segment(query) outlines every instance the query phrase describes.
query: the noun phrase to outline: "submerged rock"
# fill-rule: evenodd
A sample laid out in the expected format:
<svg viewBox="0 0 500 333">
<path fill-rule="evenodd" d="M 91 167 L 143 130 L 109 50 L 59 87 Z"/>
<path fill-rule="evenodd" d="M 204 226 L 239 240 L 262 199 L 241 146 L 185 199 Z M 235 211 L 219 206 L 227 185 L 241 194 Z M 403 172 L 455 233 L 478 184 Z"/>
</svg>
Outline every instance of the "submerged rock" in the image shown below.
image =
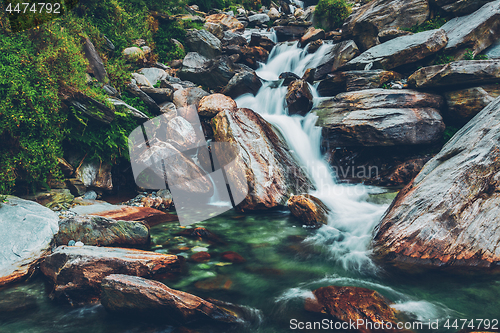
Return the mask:
<svg viewBox="0 0 500 333">
<path fill-rule="evenodd" d="M 422 23 L 429 17 L 429 3 L 425 0 L 415 0 L 411 1 L 403 0 L 376 0 L 365 4 L 348 17 L 342 28 L 343 37 L 349 39 L 353 39 L 362 51 L 364 51 L 379 43 L 378 38 L 379 33 L 385 30 L 396 28 L 409 28 Z"/>
<path fill-rule="evenodd" d="M 37 310 L 38 304 L 35 296 L 29 294 L 21 291 L 15 291 L 4 294 L 0 300 L 0 318 L 4 319 L 10 319 L 17 316 L 29 316 L 32 312 Z"/>
<path fill-rule="evenodd" d="M 133 221 L 115 220 L 98 216 L 74 216 L 59 221 L 59 231 L 55 237 L 56 245 L 66 245 L 71 240 L 80 241 L 87 245 L 108 246 L 112 246 L 143 245 L 149 243 L 149 227 L 141 222 Z"/>
<path fill-rule="evenodd" d="M 233 113 L 226 111 L 220 113 L 212 119 L 212 124 L 215 140 L 222 142 L 234 142 L 238 151 L 225 151 L 221 148 L 216 147 L 215 151 L 217 155 L 223 157 L 228 161 L 234 160 L 233 164 L 226 169 L 226 175 L 230 183 L 234 185 L 231 189 L 233 198 L 245 199 L 238 205 L 239 209 L 266 209 L 285 205 L 291 193 L 305 193 L 312 186 L 308 178 L 288 150 L 287 144 L 275 133 L 270 124 L 250 109 L 240 109 Z"/>
<path fill-rule="evenodd" d="M 355 69 L 362 70 L 368 67 L 375 69 L 392 69 L 406 64 L 413 63 L 435 53 L 443 48 L 447 45 L 448 39 L 443 29 L 436 29 L 418 33 L 416 34 L 399 37 L 373 47 L 369 49 L 343 66 L 343 70 L 350 69 Z"/>
<path fill-rule="evenodd" d="M 226 261 L 237 264 L 246 262 L 246 259 L 239 254 L 233 251 L 228 251 L 221 253 L 221 259 L 224 261 Z"/>
<path fill-rule="evenodd" d="M 101 293 L 100 284 L 106 276 L 117 273 L 146 277 L 175 272 L 179 270 L 179 262 L 177 256 L 132 249 L 86 246 L 60 246 L 50 255 L 46 256 L 40 266 L 41 270 L 54 286 L 52 297 L 59 299 L 67 299 L 77 302 L 85 302 L 99 297 Z"/>
<path fill-rule="evenodd" d="M 333 146 L 381 146 L 427 144 L 436 142 L 440 140 L 445 127 L 439 110 L 443 104 L 443 100 L 441 96 L 409 90 L 371 89 L 344 93 L 322 101 L 310 112 L 316 112 L 318 116 L 317 125 L 323 127 L 325 136 Z"/>
<path fill-rule="evenodd" d="M 290 212 L 302 222 L 307 225 L 315 226 L 319 226 L 323 224 L 327 224 L 328 219 L 328 215 L 330 211 L 328 207 L 319 199 L 311 195 L 307 194 L 301 195 L 294 195 L 288 200 L 287 205 L 290 210 Z"/>
<path fill-rule="evenodd" d="M 0 245 L 0 287 L 7 284 L 21 279 L 32 273 L 40 258 L 49 251 L 52 240 L 58 229 L 58 216 L 51 210 L 35 202 L 21 199 L 16 197 L 8 196 L 6 202 L 0 203 Z"/>
<path fill-rule="evenodd" d="M 500 237 L 498 222 L 500 196 L 498 195 L 500 167 L 500 153 L 498 147 L 500 136 L 500 99 L 498 98 L 484 109 L 451 138 L 439 153 L 428 162 L 414 180 L 400 192 L 374 232 L 373 246 L 377 257 L 386 263 L 414 272 L 419 269 L 438 268 L 468 273 L 475 271 L 486 272 L 500 272 L 500 255 L 499 251 Z"/>
<path fill-rule="evenodd" d="M 117 274 L 113 274 L 102 280 L 102 298 L 101 302 L 106 309 L 113 312 L 121 312 L 130 315 L 147 315 L 148 317 L 161 318 L 167 321 L 176 323 L 189 322 L 196 320 L 214 320 L 219 322 L 234 323 L 240 321 L 234 314 L 207 301 L 201 298 L 188 293 L 172 289 L 157 281 L 144 279 L 140 277 Z"/>
<path fill-rule="evenodd" d="M 349 323 L 360 321 L 362 324 L 356 328 L 362 333 L 381 332 L 396 332 L 399 330 L 393 329 L 386 329 L 386 325 L 381 325 L 389 323 L 395 328 L 397 323 L 396 312 L 390 306 L 391 302 L 377 292 L 369 289 L 357 287 L 349 287 L 329 286 L 319 288 L 313 291 L 314 297 L 306 299 L 305 308 L 307 311 L 324 313 L 330 314 L 334 319 Z"/>
</svg>

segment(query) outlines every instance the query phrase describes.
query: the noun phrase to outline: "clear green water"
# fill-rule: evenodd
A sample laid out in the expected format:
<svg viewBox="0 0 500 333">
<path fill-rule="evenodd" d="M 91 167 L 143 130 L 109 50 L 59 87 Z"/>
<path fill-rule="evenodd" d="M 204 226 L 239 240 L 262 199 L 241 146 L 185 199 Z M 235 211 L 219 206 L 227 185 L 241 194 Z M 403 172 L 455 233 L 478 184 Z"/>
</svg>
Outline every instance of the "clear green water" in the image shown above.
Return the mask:
<svg viewBox="0 0 500 333">
<path fill-rule="evenodd" d="M 294 318 L 303 321 L 321 320 L 323 316 L 303 311 L 304 296 L 320 286 L 337 285 L 351 285 L 375 289 L 398 304 L 399 308 L 412 310 L 406 314 L 410 320 L 440 320 L 441 331 L 449 331 L 441 327 L 447 318 L 500 319 L 500 279 L 492 277 L 456 277 L 439 274 L 429 274 L 414 276 L 396 275 L 385 272 L 347 272 L 330 258 L 326 246 L 314 246 L 303 240 L 317 232 L 313 229 L 305 229 L 289 213 L 276 211 L 263 214 L 242 215 L 235 212 L 230 212 L 198 224 L 194 227 L 204 227 L 219 236 L 223 243 L 212 244 L 206 240 L 177 235 L 184 230 L 176 223 L 166 223 L 152 228 L 152 250 L 167 253 L 176 252 L 187 259 L 196 251 L 205 249 L 213 258 L 207 263 L 196 263 L 186 260 L 184 272 L 176 280 L 163 280 L 168 286 L 204 297 L 208 297 L 246 306 L 250 319 L 247 324 L 236 326 L 222 326 L 208 323 L 185 325 L 198 332 L 290 332 L 290 320 Z M 0 291 L 0 300 L 17 291 L 23 291 L 35 297 L 38 308 L 26 311 L 17 311 L 14 315 L 0 316 L 0 332 L 30 332 L 37 333 L 70 332 L 74 333 L 87 332 L 172 332 L 175 328 L 160 322 L 144 321 L 110 315 L 99 304 L 75 308 L 52 302 L 48 297 L 48 290 L 41 275 L 29 281 Z M 225 251 L 235 251 L 246 259 L 245 263 L 228 265 L 222 262 L 218 254 Z"/>
</svg>

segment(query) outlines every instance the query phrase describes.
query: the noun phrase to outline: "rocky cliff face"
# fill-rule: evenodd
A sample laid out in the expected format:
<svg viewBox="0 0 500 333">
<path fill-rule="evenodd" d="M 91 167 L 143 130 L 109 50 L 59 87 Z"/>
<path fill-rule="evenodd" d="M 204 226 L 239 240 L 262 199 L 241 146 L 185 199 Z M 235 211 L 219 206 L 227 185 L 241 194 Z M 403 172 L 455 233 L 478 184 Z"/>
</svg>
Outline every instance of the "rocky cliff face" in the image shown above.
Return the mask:
<svg viewBox="0 0 500 333">
<path fill-rule="evenodd" d="M 435 157 L 430 160 L 412 182 L 402 190 L 386 213 L 375 232 L 373 245 L 376 256 L 386 262 L 404 269 L 433 268 L 468 271 L 477 269 L 500 272 L 500 225 L 498 220 L 500 197 L 500 150 L 498 145 L 500 138 L 500 99 L 497 98 L 477 115 L 454 136 Z"/>
</svg>

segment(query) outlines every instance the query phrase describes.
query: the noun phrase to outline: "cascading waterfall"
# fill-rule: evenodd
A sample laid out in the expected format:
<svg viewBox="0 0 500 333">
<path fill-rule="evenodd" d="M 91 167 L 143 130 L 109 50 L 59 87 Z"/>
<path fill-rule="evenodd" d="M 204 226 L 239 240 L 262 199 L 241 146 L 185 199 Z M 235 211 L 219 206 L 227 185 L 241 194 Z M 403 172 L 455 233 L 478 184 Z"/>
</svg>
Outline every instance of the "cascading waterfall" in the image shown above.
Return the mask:
<svg viewBox="0 0 500 333">
<path fill-rule="evenodd" d="M 333 260 L 342 264 L 345 269 L 355 269 L 359 271 L 373 271 L 375 267 L 369 258 L 368 244 L 371 238 L 371 231 L 383 213 L 387 206 L 371 204 L 365 201 L 372 188 L 361 185 L 351 185 L 337 184 L 335 180 L 336 176 L 326 162 L 322 158 L 320 150 L 321 128 L 315 126 L 317 116 L 313 113 L 309 113 L 304 117 L 296 115 L 289 116 L 284 104 L 287 87 L 276 81 L 282 72 L 292 72 L 301 77 L 308 68 L 316 68 L 327 52 L 331 50 L 331 44 L 324 44 L 315 53 L 309 54 L 295 43 L 280 43 L 271 51 L 268 62 L 260 67 L 257 71 L 257 75 L 266 81 L 256 95 L 248 94 L 243 95 L 236 99 L 238 106 L 252 109 L 278 128 L 298 160 L 300 165 L 307 171 L 316 189 L 312 194 L 322 200 L 331 210 L 328 225 L 320 228 L 316 234 L 306 241 L 319 245 L 327 246 Z M 320 99 L 314 86 L 310 86 L 316 104 Z"/>
<path fill-rule="evenodd" d="M 316 68 L 323 58 L 331 49 L 332 44 L 324 43 L 315 53 L 311 54 L 299 47 L 297 42 L 277 44 L 271 52 L 267 63 L 260 66 L 256 73 L 265 82 L 255 96 L 251 94 L 245 94 L 236 99 L 238 106 L 249 108 L 257 112 L 280 131 L 299 163 L 308 173 L 316 189 L 312 194 L 322 200 L 331 210 L 327 226 L 323 226 L 304 241 L 325 248 L 330 255 L 330 259 L 344 269 L 346 276 L 326 276 L 323 280 L 307 282 L 296 288 L 290 288 L 276 300 L 285 307 L 289 299 L 309 297 L 312 285 L 320 286 L 326 283 L 338 285 L 356 285 L 383 290 L 387 293 L 392 294 L 397 301 L 394 307 L 409 314 L 415 318 L 443 318 L 449 316 L 452 311 L 441 304 L 437 305 L 426 301 L 418 300 L 398 292 L 377 282 L 376 284 L 378 268 L 371 260 L 369 247 L 372 231 L 389 205 L 372 204 L 366 201 L 370 193 L 380 193 L 380 189 L 371 186 L 340 184 L 336 182 L 336 175 L 328 164 L 322 157 L 320 149 L 321 139 L 321 128 L 316 126 L 317 115 L 310 112 L 305 116 L 293 115 L 289 117 L 285 104 L 287 89 L 278 78 L 282 72 L 291 72 L 301 77 L 308 68 Z M 310 85 L 314 106 L 321 100 L 315 87 Z M 352 279 L 351 275 L 364 277 Z M 282 312 L 286 312 L 283 307 Z"/>
</svg>

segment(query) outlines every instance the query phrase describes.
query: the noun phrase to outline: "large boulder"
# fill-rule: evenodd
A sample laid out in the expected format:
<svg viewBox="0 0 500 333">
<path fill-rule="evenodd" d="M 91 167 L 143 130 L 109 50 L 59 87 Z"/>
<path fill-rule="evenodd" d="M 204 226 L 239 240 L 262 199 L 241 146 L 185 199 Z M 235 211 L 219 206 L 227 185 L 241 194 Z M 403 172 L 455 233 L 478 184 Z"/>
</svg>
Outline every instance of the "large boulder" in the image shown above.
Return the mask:
<svg viewBox="0 0 500 333">
<path fill-rule="evenodd" d="M 266 14 L 262 14 L 256 14 L 248 16 L 248 20 L 250 28 L 251 27 L 255 27 L 253 26 L 265 24 L 270 21 L 270 17 Z"/>
<path fill-rule="evenodd" d="M 372 47 L 357 57 L 351 60 L 342 69 L 356 69 L 360 70 L 373 68 L 374 69 L 391 69 L 421 60 L 437 52 L 446 46 L 448 39 L 443 29 L 436 29 L 396 38 L 379 45 Z"/>
<path fill-rule="evenodd" d="M 237 108 L 236 102 L 232 99 L 222 94 L 211 94 L 213 95 L 206 96 L 201 99 L 199 103 L 198 112 L 200 116 L 212 118 L 220 112 L 226 110 L 230 112 L 236 112 Z"/>
<path fill-rule="evenodd" d="M 325 39 L 325 31 L 322 29 L 317 29 L 313 27 L 309 27 L 299 41 L 301 46 L 302 47 L 306 46 L 308 43 L 321 39 Z"/>
<path fill-rule="evenodd" d="M 275 32 L 278 40 L 278 42 L 280 42 L 299 39 L 305 32 L 307 29 L 307 27 L 301 26 L 293 26 L 289 25 L 291 26 L 276 26 L 272 28 L 276 31 Z"/>
<path fill-rule="evenodd" d="M 106 82 L 108 79 L 106 70 L 103 62 L 90 39 L 86 38 L 83 46 L 84 50 L 84 54 L 89 63 L 90 71 L 99 82 Z"/>
<path fill-rule="evenodd" d="M 245 46 L 241 48 L 241 61 L 249 67 L 253 69 L 258 69 L 261 63 L 265 63 L 267 60 L 269 55 L 269 51 L 268 51 L 262 47 L 258 46 Z"/>
<path fill-rule="evenodd" d="M 449 40 L 445 48 L 445 52 L 454 56 L 457 60 L 462 58 L 468 48 L 476 55 L 500 38 L 500 0 L 486 4 L 478 10 L 470 15 L 455 18 L 445 23 L 441 28 L 447 33 Z"/>
<path fill-rule="evenodd" d="M 204 96 L 208 96 L 210 94 L 198 87 L 194 87 L 176 91 L 173 96 L 173 102 L 176 106 L 178 115 L 184 118 L 193 123 L 193 122 L 198 121 L 198 106 L 200 101 Z"/>
<path fill-rule="evenodd" d="M 170 189 L 176 188 L 179 191 L 185 191 L 191 194 L 209 194 L 213 192 L 213 186 L 209 177 L 191 158 L 184 155 L 171 144 L 157 140 L 156 142 L 150 144 L 149 148 L 141 146 L 135 147 L 132 153 L 136 157 L 133 161 L 139 169 L 143 168 L 142 172 L 145 178 L 144 185 L 148 185 L 152 189 L 158 189 L 158 186 L 164 186 L 164 173 L 166 173 Z M 189 148 L 196 148 L 195 144 Z M 142 176 L 139 174 L 137 178 Z M 146 175 L 150 176 L 147 179 Z"/>
<path fill-rule="evenodd" d="M 51 243 L 54 236 L 58 230 L 58 215 L 51 210 L 35 202 L 21 199 L 16 197 L 9 196 L 4 202 L 0 203 L 0 226 L 2 231 L 0 234 L 0 287 L 11 282 L 17 281 L 32 273 L 39 260 L 46 252 L 50 251 Z"/>
<path fill-rule="evenodd" d="M 67 245 L 70 240 L 80 241 L 87 245 L 108 246 L 115 246 L 144 245 L 149 242 L 149 229 L 147 225 L 142 222 L 133 221 L 115 220 L 98 216 L 76 216 L 66 218 L 59 221 L 59 231 L 56 236 L 55 239 L 57 245 Z"/>
<path fill-rule="evenodd" d="M 106 309 L 112 312 L 124 313 L 128 315 L 141 315 L 149 317 L 161 318 L 166 321 L 177 323 L 189 322 L 197 320 L 209 319 L 221 322 L 234 323 L 240 321 L 234 314 L 192 294 L 172 289 L 160 282 L 139 277 L 119 274 L 112 274 L 103 279 L 102 284 L 102 297 L 101 302 Z"/>
<path fill-rule="evenodd" d="M 373 245 L 376 257 L 389 264 L 415 272 L 419 269 L 438 268 L 469 273 L 474 271 L 491 272 L 500 272 L 500 254 L 499 250 L 500 238 L 498 218 L 500 211 L 500 197 L 498 193 L 500 170 L 500 152 L 498 148 L 500 137 L 500 100 L 498 97 L 456 133 L 446 144 L 439 153 L 428 162 L 414 180 L 401 191 L 387 211 L 374 233 Z"/>
<path fill-rule="evenodd" d="M 287 145 L 274 131 L 271 125 L 256 113 L 249 109 L 238 109 L 237 112 L 222 111 L 212 119 L 212 125 L 214 132 L 214 140 L 222 142 L 233 142 L 237 148 L 237 152 L 216 151 L 217 156 L 223 156 L 227 161 L 235 159 L 233 163 L 226 171 L 226 175 L 230 184 L 235 184 L 240 193 L 231 188 L 233 197 L 246 196 L 242 203 L 238 205 L 239 209 L 266 209 L 275 207 L 284 206 L 292 193 L 306 193 L 312 185 L 289 151 Z M 232 155 L 225 158 L 225 154 Z"/>
<path fill-rule="evenodd" d="M 315 74 L 314 79 L 317 80 L 323 79 L 328 74 L 335 71 L 342 66 L 358 55 L 359 53 L 358 47 L 356 45 L 352 40 L 347 40 L 335 44 L 329 45 L 329 50 L 325 54 L 317 65 Z"/>
<path fill-rule="evenodd" d="M 198 137 L 192 124 L 188 121 L 182 117 L 178 116 L 170 120 L 167 124 L 167 136 L 170 141 L 179 151 L 183 151 L 191 149 L 197 146 L 197 144 L 201 138 Z"/>
<path fill-rule="evenodd" d="M 251 38 L 249 44 L 249 46 L 258 46 L 263 48 L 269 52 L 271 52 L 271 51 L 275 45 L 275 43 L 269 38 L 263 35 L 261 35 L 256 33 L 252 33 Z"/>
<path fill-rule="evenodd" d="M 443 94 L 445 98 L 447 106 L 447 115 L 451 121 L 460 124 L 464 124 L 477 114 L 496 98 L 500 95 L 500 86 L 495 84 L 493 85 L 487 85 L 451 91 L 446 92 Z"/>
<path fill-rule="evenodd" d="M 317 90 L 320 96 L 334 96 L 342 92 L 349 91 L 353 91 L 377 88 L 381 88 L 385 84 L 391 81 L 402 79 L 402 75 L 393 71 L 387 71 L 378 69 L 380 70 L 359 70 L 331 73 L 333 74 L 328 74 L 326 78 L 320 81 L 317 87 Z"/>
<path fill-rule="evenodd" d="M 221 56 L 214 59 L 208 59 L 195 52 L 189 52 L 183 60 L 183 64 L 181 69 L 177 74 L 181 79 L 189 81 L 218 90 L 223 88 L 235 74 L 238 69 L 230 58 L 226 56 Z"/>
<path fill-rule="evenodd" d="M 242 71 L 234 75 L 223 90 L 222 93 L 233 98 L 235 98 L 243 94 L 250 93 L 256 95 L 262 85 L 261 81 L 254 71 Z"/>
<path fill-rule="evenodd" d="M 371 89 L 344 93 L 322 101 L 310 112 L 316 112 L 318 116 L 317 125 L 323 127 L 326 139 L 334 146 L 381 146 L 427 144 L 436 142 L 440 140 L 445 127 L 439 111 L 443 104 L 443 100 L 441 96 L 409 90 Z"/>
<path fill-rule="evenodd" d="M 192 51 L 194 51 L 208 58 L 214 58 L 221 54 L 221 41 L 215 36 L 207 30 L 197 30 L 195 29 L 187 31 L 185 45 Z"/>
<path fill-rule="evenodd" d="M 438 87 L 444 89 L 459 85 L 473 85 L 500 82 L 500 60 L 466 60 L 453 62 L 447 64 L 424 67 L 418 70 L 408 78 L 408 85 L 417 88 L 431 88 Z"/>
<path fill-rule="evenodd" d="M 435 4 L 446 12 L 454 15 L 455 16 L 461 16 L 469 14 L 477 10 L 482 6 L 487 3 L 493 1 L 491 0 L 449 0 L 435 0 Z"/>
<path fill-rule="evenodd" d="M 104 190 L 113 190 L 112 176 L 111 172 L 112 168 L 111 164 L 102 163 L 96 162 L 84 161 L 76 171 L 76 177 L 84 183 L 86 187 L 93 187 Z"/>
<path fill-rule="evenodd" d="M 353 39 L 361 50 L 364 51 L 378 44 L 378 34 L 382 31 L 394 28 L 409 28 L 422 23 L 429 17 L 429 3 L 425 0 L 375 0 L 364 5 L 350 15 L 342 27 L 342 35 L 348 39 Z"/>
<path fill-rule="evenodd" d="M 218 23 L 226 27 L 227 29 L 235 31 L 241 31 L 245 29 L 244 25 L 234 17 L 228 15 L 226 14 L 220 13 L 218 14 L 214 14 L 206 17 L 206 22 L 214 23 Z"/>
<path fill-rule="evenodd" d="M 299 79 L 292 82 L 288 85 L 287 92 L 285 100 L 289 115 L 295 114 L 299 114 L 303 116 L 308 113 L 311 109 L 313 104 L 312 100 L 313 98 L 312 93 L 307 82 L 303 80 Z"/>
<path fill-rule="evenodd" d="M 177 256 L 132 249 L 87 246 L 60 246 L 44 259 L 40 266 L 42 272 L 54 286 L 52 297 L 60 299 L 69 299 L 76 302 L 85 302 L 99 297 L 101 293 L 100 284 L 105 277 L 112 274 L 124 274 L 136 276 L 149 277 L 159 274 L 166 274 L 178 271 L 180 265 Z"/>
<path fill-rule="evenodd" d="M 327 224 L 328 220 L 328 215 L 330 211 L 328 207 L 319 199 L 311 195 L 305 194 L 301 195 L 294 195 L 288 200 L 287 205 L 290 210 L 290 212 L 302 222 L 307 225 L 314 226 L 320 226 L 323 224 Z"/>
<path fill-rule="evenodd" d="M 391 302 L 383 296 L 377 292 L 366 288 L 346 286 L 329 286 L 319 288 L 313 291 L 313 296 L 305 300 L 305 310 L 313 312 L 326 313 L 332 316 L 335 320 L 339 320 L 345 323 L 362 323 L 356 326 L 357 330 L 363 333 L 380 332 L 397 332 L 396 327 L 397 319 L 395 310 L 390 306 Z M 389 323 L 392 329 L 387 328 Z"/>
<path fill-rule="evenodd" d="M 71 208 L 72 211 L 82 214 L 94 215 L 108 218 L 116 220 L 135 221 L 142 221 L 151 226 L 164 222 L 169 222 L 177 220 L 175 215 L 168 214 L 159 210 L 149 207 L 120 206 L 112 205 L 91 205 L 87 206 L 78 206 Z"/>
</svg>

